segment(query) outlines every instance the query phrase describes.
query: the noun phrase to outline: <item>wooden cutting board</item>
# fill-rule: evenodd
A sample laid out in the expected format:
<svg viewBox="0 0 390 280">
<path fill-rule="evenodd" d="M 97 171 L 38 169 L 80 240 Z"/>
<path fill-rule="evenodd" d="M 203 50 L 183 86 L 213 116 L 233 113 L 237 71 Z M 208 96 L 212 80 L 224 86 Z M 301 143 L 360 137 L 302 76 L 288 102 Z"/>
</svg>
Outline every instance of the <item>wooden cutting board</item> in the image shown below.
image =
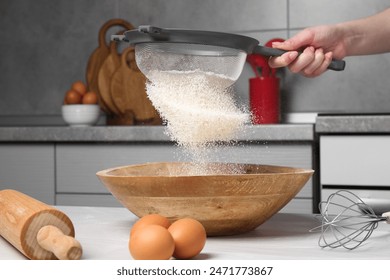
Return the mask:
<svg viewBox="0 0 390 280">
<path fill-rule="evenodd" d="M 128 48 L 123 51 L 121 57 L 120 66 L 114 73 L 111 80 L 111 91 L 112 99 L 122 115 L 124 115 L 129 118 L 128 123 L 135 124 L 162 124 L 161 119 L 158 113 L 147 96 L 145 88 L 146 78 L 136 66 L 134 48 Z"/>
<path fill-rule="evenodd" d="M 106 105 L 109 112 L 115 115 L 119 115 L 120 112 L 114 103 L 110 91 L 110 85 L 112 76 L 115 71 L 120 65 L 120 55 L 117 50 L 118 43 L 115 40 L 110 43 L 110 51 L 108 55 L 101 66 L 98 75 L 98 85 L 99 93 L 103 103 Z M 124 32 L 119 32 L 122 33 Z"/>
<path fill-rule="evenodd" d="M 134 26 L 130 23 L 122 19 L 111 19 L 104 24 L 99 31 L 98 38 L 98 46 L 91 55 L 88 62 L 86 72 L 86 78 L 88 87 L 90 91 L 96 92 L 99 98 L 99 104 L 102 110 L 109 113 L 109 110 L 104 102 L 100 96 L 98 85 L 98 74 L 101 66 L 106 58 L 110 52 L 109 47 L 106 42 L 106 34 L 109 29 L 114 26 L 119 26 L 123 27 L 127 29 L 134 29 Z"/>
</svg>

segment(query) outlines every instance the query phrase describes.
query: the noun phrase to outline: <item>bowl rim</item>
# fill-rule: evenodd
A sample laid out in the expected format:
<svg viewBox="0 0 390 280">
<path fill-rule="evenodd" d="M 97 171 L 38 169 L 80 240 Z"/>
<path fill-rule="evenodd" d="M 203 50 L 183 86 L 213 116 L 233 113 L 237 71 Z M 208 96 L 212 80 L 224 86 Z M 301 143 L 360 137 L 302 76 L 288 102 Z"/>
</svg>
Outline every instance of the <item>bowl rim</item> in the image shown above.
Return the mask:
<svg viewBox="0 0 390 280">
<path fill-rule="evenodd" d="M 261 175 L 264 176 L 272 176 L 276 173 L 256 173 L 224 174 L 211 174 L 189 175 L 114 175 L 109 173 L 116 170 L 131 167 L 140 167 L 149 165 L 153 164 L 153 165 L 170 163 L 177 164 L 193 164 L 193 162 L 183 162 L 173 161 L 171 162 L 148 162 L 136 164 L 125 165 L 108 168 L 97 172 L 96 174 L 98 177 L 115 178 L 158 178 L 186 178 L 209 177 L 233 177 L 238 176 L 253 177 Z M 231 164 L 251 166 L 273 167 L 278 168 L 283 168 L 291 170 L 291 172 L 278 172 L 279 175 L 300 174 L 306 175 L 315 173 L 315 170 L 311 169 L 300 168 L 278 165 L 261 164 L 243 163 L 217 162 L 209 162 L 209 164 L 221 163 L 224 164 Z"/>
<path fill-rule="evenodd" d="M 99 104 L 63 104 L 62 107 L 68 107 L 66 108 L 75 107 L 82 107 L 86 106 L 93 107 L 99 107 Z"/>
</svg>

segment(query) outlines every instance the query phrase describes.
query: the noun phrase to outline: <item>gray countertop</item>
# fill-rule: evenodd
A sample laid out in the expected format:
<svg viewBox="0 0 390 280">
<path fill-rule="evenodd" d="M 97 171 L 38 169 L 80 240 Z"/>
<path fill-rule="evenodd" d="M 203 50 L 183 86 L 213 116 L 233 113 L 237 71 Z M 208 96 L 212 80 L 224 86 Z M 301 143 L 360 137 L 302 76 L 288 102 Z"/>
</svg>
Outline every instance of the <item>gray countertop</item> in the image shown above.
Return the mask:
<svg viewBox="0 0 390 280">
<path fill-rule="evenodd" d="M 315 129 L 315 133 L 342 134 L 363 134 L 390 133 L 390 114 L 376 114 L 348 115 L 330 115 L 318 116 L 316 120 Z"/>
<path fill-rule="evenodd" d="M 321 115 L 317 116 L 315 124 L 309 123 L 284 124 L 268 125 L 248 125 L 236 140 L 241 141 L 314 141 L 316 133 L 321 134 L 390 134 L 390 114 L 382 114 L 342 115 Z M 171 140 L 165 132 L 165 126 L 111 126 L 99 125 L 88 127 L 50 126 L 0 126 L 0 142 L 170 142 Z"/>
<path fill-rule="evenodd" d="M 80 127 L 56 126 L 25 126 L 23 127 L 0 127 L 0 142 L 167 142 L 171 141 L 169 137 L 165 132 L 165 126 L 102 126 Z M 280 124 L 276 125 L 259 125 L 255 126 L 249 125 L 245 127 L 244 132 L 235 140 L 242 141 L 312 141 L 314 138 L 314 129 L 313 124 Z"/>
</svg>

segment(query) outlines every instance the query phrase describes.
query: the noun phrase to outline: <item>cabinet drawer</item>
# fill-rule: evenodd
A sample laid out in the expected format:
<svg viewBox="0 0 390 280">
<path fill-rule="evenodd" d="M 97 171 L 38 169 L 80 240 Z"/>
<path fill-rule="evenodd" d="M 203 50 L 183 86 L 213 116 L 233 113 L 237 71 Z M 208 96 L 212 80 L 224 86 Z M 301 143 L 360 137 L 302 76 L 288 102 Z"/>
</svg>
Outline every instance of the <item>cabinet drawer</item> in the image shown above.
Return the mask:
<svg viewBox="0 0 390 280">
<path fill-rule="evenodd" d="M 320 157 L 321 179 L 321 185 L 338 185 L 361 186 L 367 186 L 390 187 L 390 136 L 375 136 L 377 135 L 363 136 L 320 136 Z"/>
<path fill-rule="evenodd" d="M 313 213 L 312 206 L 312 200 L 310 199 L 294 198 L 284 207 L 278 212 L 283 213 L 294 213 L 307 214 L 311 214 Z"/>
<path fill-rule="evenodd" d="M 174 161 L 174 149 L 173 145 L 165 144 L 155 144 L 151 145 L 145 144 L 131 144 L 133 145 L 121 144 L 112 145 L 106 144 L 100 144 L 96 145 L 90 144 L 59 144 L 56 149 L 57 175 L 57 193 L 109 193 L 108 191 L 98 179 L 95 173 L 101 170 L 118 166 L 142 163 L 154 161 Z"/>
<path fill-rule="evenodd" d="M 110 194 L 56 194 L 56 205 L 75 206 L 88 206 L 111 207 L 124 207 Z"/>
<path fill-rule="evenodd" d="M 8 188 L 17 190 L 44 202 L 48 204 L 54 204 L 55 194 L 55 184 L 54 149 L 54 144 L 24 144 L 0 144 L 0 190 Z"/>
<path fill-rule="evenodd" d="M 117 145 L 101 144 L 97 145 L 85 144 L 57 144 L 56 154 L 57 193 L 109 193 L 95 175 L 97 171 L 117 166 L 159 161 L 183 161 L 188 159 L 177 147 L 172 144 L 163 143 L 159 144 L 125 144 Z M 210 155 L 211 159 L 214 158 L 220 161 L 243 163 L 265 164 L 282 165 L 303 168 L 312 168 L 312 151 L 310 145 L 259 145 L 254 145 L 237 146 L 214 149 L 214 154 Z M 301 197 L 312 198 L 312 181 L 310 180 L 297 196 Z"/>
<path fill-rule="evenodd" d="M 219 150 L 220 157 L 223 157 L 224 161 L 243 163 L 264 164 L 285 166 L 299 168 L 313 169 L 312 147 L 311 144 L 301 143 L 303 144 L 293 143 L 281 143 L 259 144 L 249 144 L 242 146 L 235 146 Z M 313 198 L 313 182 L 311 178 L 297 195 L 297 197 L 304 198 Z"/>
<path fill-rule="evenodd" d="M 390 192 L 389 190 L 355 189 L 347 189 L 360 198 L 364 202 L 370 206 L 375 212 L 377 215 L 381 215 L 386 212 L 390 211 Z M 322 201 L 327 201 L 330 195 L 340 190 L 338 189 L 327 189 L 323 188 L 321 192 L 321 197 Z M 346 206 L 348 205 L 343 205 Z"/>
</svg>

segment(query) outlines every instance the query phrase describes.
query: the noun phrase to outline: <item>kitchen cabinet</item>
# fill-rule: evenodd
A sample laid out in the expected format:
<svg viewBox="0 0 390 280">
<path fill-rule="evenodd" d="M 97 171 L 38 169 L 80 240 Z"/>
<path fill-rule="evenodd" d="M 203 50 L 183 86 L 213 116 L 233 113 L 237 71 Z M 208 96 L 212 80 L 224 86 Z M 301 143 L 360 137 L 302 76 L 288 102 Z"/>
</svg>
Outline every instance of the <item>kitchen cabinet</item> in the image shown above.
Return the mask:
<svg viewBox="0 0 390 280">
<path fill-rule="evenodd" d="M 384 204 L 390 205 L 390 174 L 389 170 L 390 164 L 390 135 L 322 135 L 320 138 L 320 145 L 321 191 L 322 200 L 326 200 L 330 194 L 340 189 L 349 189 L 374 208 L 383 208 Z"/>
<path fill-rule="evenodd" d="M 5 189 L 9 188 L 18 190 L 43 201 L 49 204 L 54 204 L 55 200 L 55 167 L 54 163 L 55 155 L 55 147 L 51 144 L 32 143 L 20 144 L 5 143 L 7 144 L 0 144 L 0 189 Z"/>
<path fill-rule="evenodd" d="M 96 177 L 96 172 L 111 167 L 148 162 L 165 161 L 184 161 L 189 160 L 188 156 L 176 147 L 164 133 L 164 128 L 159 126 L 149 127 L 115 127 L 111 126 L 105 127 L 98 126 L 83 128 L 61 127 L 0 127 L 0 189 L 8 187 L 15 188 L 49 204 L 81 206 L 121 206 Z M 228 162 L 278 165 L 312 169 L 314 160 L 313 125 L 268 125 L 248 127 L 246 134 L 241 135 L 237 145 L 215 149 L 211 155 L 218 160 Z M 313 189 L 316 181 L 311 179 L 296 196 L 281 212 L 313 213 Z"/>
<path fill-rule="evenodd" d="M 57 203 L 65 205 L 81 205 L 86 204 L 112 206 L 119 206 L 118 202 L 112 198 L 108 191 L 98 179 L 95 172 L 105 169 L 118 166 L 155 161 L 174 161 L 174 145 L 165 143 L 150 144 L 138 143 L 96 144 L 92 143 L 75 143 L 73 144 L 56 144 L 56 157 L 57 175 L 56 179 L 57 189 L 57 193 L 56 197 Z M 85 201 L 81 200 L 84 196 Z"/>
<path fill-rule="evenodd" d="M 56 197 L 57 204 L 66 205 L 119 206 L 95 175 L 97 171 L 117 166 L 160 161 L 176 161 L 180 159 L 186 160 L 186 156 L 173 144 L 165 143 L 139 143 L 99 144 L 77 143 L 79 144 L 56 144 L 56 184 L 57 188 Z M 221 160 L 229 162 L 283 165 L 305 168 L 312 168 L 312 145 L 291 143 L 287 145 L 283 143 L 274 143 L 272 144 L 244 144 L 231 147 L 218 149 L 214 151 Z M 293 201 L 283 210 L 304 213 L 312 213 L 312 192 L 313 184 L 311 179 Z"/>
<path fill-rule="evenodd" d="M 386 187 L 390 187 L 390 174 L 389 170 L 390 164 L 390 136 L 382 135 L 334 135 L 330 136 L 320 136 L 321 155 L 320 153 L 322 171 L 321 174 L 321 180 L 323 185 L 369 186 Z"/>
</svg>

